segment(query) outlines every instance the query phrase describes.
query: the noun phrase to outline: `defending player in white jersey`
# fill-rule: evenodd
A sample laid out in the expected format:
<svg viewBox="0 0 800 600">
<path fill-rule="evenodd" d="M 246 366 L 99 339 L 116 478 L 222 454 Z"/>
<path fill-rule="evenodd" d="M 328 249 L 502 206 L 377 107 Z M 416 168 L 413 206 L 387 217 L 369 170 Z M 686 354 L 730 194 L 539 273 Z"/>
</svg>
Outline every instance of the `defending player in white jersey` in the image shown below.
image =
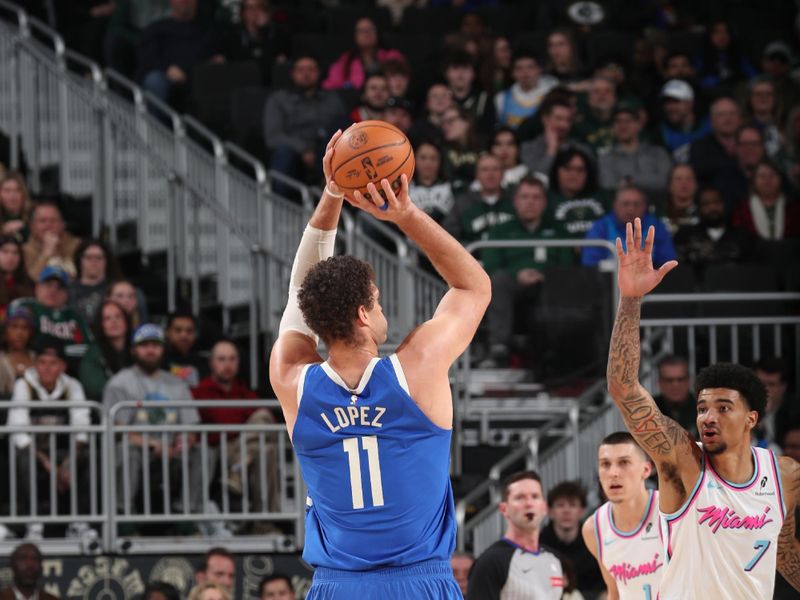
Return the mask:
<svg viewBox="0 0 800 600">
<path fill-rule="evenodd" d="M 751 370 L 736 364 L 715 364 L 699 372 L 697 379 L 697 427 L 702 444 L 698 446 L 678 423 L 660 413 L 650 393 L 639 384 L 641 301 L 677 263 L 671 260 L 655 270 L 652 263 L 654 230 L 651 226 L 644 241 L 639 219 L 627 224 L 625 244 L 617 238 L 620 302 L 610 345 L 607 373 L 608 388 L 634 438 L 655 462 L 659 477 L 659 508 L 662 516 L 667 558 L 659 594 L 660 600 L 681 600 L 689 598 L 713 598 L 717 600 L 762 600 L 772 599 L 776 567 L 788 582 L 800 591 L 800 543 L 794 537 L 795 526 L 794 509 L 800 499 L 800 465 L 789 457 L 776 458 L 770 451 L 750 447 L 751 432 L 766 409 L 766 390 Z"/>
<path fill-rule="evenodd" d="M 658 514 L 658 492 L 647 490 L 645 482 L 652 472 L 652 464 L 629 432 L 616 432 L 607 436 L 598 447 L 598 474 L 603 491 L 608 501 L 597 509 L 585 522 L 582 528 L 583 538 L 588 548 L 598 561 L 607 587 L 607 600 L 653 600 L 657 599 L 665 558 Z"/>
</svg>

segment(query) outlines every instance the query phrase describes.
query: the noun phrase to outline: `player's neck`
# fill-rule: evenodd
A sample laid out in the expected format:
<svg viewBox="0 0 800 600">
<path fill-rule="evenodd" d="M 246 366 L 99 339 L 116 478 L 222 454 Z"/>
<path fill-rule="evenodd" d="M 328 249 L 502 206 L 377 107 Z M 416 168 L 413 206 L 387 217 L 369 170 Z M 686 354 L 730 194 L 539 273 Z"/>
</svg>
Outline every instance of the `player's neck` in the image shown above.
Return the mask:
<svg viewBox="0 0 800 600">
<path fill-rule="evenodd" d="M 733 447 L 719 454 L 708 455 L 716 473 L 727 481 L 737 484 L 748 482 L 753 476 L 755 465 L 752 451 L 749 443 L 737 447 Z"/>
<path fill-rule="evenodd" d="M 649 503 L 650 494 L 646 488 L 642 487 L 641 491 L 633 496 L 618 503 L 612 503 L 611 507 L 614 524 L 617 529 L 624 532 L 630 532 L 640 524 L 648 507 Z"/>
<path fill-rule="evenodd" d="M 540 550 L 539 541 L 540 532 L 538 527 L 532 530 L 521 530 L 514 527 L 509 527 L 504 537 L 510 541 L 526 550 L 533 552 L 537 552 Z"/>
<path fill-rule="evenodd" d="M 372 359 L 378 356 L 377 346 L 373 343 L 366 342 L 355 347 L 339 343 L 333 343 L 329 348 L 328 364 L 342 379 L 351 389 L 357 387 L 367 367 Z"/>
</svg>

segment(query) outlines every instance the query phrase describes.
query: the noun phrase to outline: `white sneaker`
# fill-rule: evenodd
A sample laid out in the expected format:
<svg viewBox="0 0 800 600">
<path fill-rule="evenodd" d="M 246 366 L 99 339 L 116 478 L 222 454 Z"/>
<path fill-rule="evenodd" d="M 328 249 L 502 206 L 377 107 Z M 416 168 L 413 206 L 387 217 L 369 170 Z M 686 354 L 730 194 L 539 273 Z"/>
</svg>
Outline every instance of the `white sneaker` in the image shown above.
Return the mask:
<svg viewBox="0 0 800 600">
<path fill-rule="evenodd" d="M 42 523 L 32 523 L 27 525 L 26 530 L 25 539 L 34 542 L 43 540 L 43 533 L 44 527 Z"/>
</svg>

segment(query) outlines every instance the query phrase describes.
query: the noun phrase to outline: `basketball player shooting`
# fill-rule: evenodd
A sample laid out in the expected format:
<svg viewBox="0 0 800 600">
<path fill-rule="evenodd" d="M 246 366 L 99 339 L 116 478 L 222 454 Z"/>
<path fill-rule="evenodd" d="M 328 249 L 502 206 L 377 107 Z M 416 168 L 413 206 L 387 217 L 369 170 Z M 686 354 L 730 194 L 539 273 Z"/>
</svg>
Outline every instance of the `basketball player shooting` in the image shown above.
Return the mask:
<svg viewBox="0 0 800 600">
<path fill-rule="evenodd" d="M 448 369 L 470 342 L 490 301 L 490 280 L 479 264 L 463 247 L 409 200 L 407 176 L 403 175 L 396 195 L 386 178 L 379 183 L 386 202 L 372 182 L 367 188 L 371 201 L 358 191 L 347 201 L 379 219 L 393 223 L 424 252 L 450 287 L 431 319 L 414 329 L 391 356 L 379 359 L 379 346 L 386 341 L 388 326 L 371 266 L 350 256 L 331 256 L 344 195 L 331 176 L 333 148 L 342 132 L 337 132 L 329 142 L 323 162 L 326 188 L 300 242 L 290 280 L 289 298 L 270 360 L 270 380 L 280 402 L 292 442 L 308 489 L 304 559 L 316 568 L 308 599 L 460 599 L 462 595 L 448 563 L 455 545 L 455 510 L 449 475 L 449 461 L 453 410 Z M 324 341 L 329 354 L 325 362 L 317 352 L 317 335 Z"/>
<path fill-rule="evenodd" d="M 702 443 L 696 445 L 682 427 L 659 411 L 651 395 L 639 384 L 641 300 L 678 264 L 672 260 L 657 270 L 652 265 L 654 231 L 651 226 L 643 243 L 640 219 L 627 225 L 625 247 L 619 238 L 616 242 L 619 265 L 618 283 L 621 297 L 610 346 L 607 374 L 608 388 L 632 435 L 657 465 L 659 480 L 659 506 L 667 561 L 660 587 L 661 600 L 700 598 L 755 600 L 772 598 L 776 566 L 787 581 L 800 591 L 800 543 L 794 538 L 795 524 L 794 511 L 800 495 L 800 465 L 789 457 L 776 458 L 769 450 L 751 447 L 751 434 L 766 406 L 766 390 L 752 371 L 739 365 L 720 363 L 704 368 L 697 376 L 697 427 Z"/>
</svg>

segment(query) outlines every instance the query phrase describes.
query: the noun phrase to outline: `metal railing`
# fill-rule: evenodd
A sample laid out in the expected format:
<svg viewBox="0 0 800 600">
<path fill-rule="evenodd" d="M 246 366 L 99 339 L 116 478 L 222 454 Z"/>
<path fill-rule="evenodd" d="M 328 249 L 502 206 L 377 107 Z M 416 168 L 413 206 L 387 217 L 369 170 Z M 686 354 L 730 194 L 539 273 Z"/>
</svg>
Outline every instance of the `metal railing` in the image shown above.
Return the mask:
<svg viewBox="0 0 800 600">
<path fill-rule="evenodd" d="M 99 402 L 0 402 L 0 411 L 92 410 L 94 424 L 45 425 L 39 424 L 4 426 L 3 450 L 8 449 L 8 482 L 1 483 L 8 491 L 7 497 L 0 496 L 0 521 L 9 526 L 62 526 L 79 523 L 96 530 L 93 547 L 86 546 L 86 539 L 44 537 L 42 546 L 62 553 L 109 552 L 178 552 L 216 545 L 232 536 L 231 528 L 257 524 L 264 535 L 236 535 L 237 548 L 293 552 L 303 544 L 305 509 L 305 486 L 284 425 L 274 423 L 264 410 L 280 408 L 276 400 L 190 400 L 121 402 L 106 410 Z M 246 424 L 183 424 L 168 417 L 173 410 L 244 407 L 260 411 Z M 140 535 L 135 528 L 187 524 L 205 535 L 200 538 L 190 535 Z M 0 553 L 10 553 L 14 542 L 0 542 Z M 65 480 L 58 472 L 62 464 L 68 472 Z"/>
</svg>

